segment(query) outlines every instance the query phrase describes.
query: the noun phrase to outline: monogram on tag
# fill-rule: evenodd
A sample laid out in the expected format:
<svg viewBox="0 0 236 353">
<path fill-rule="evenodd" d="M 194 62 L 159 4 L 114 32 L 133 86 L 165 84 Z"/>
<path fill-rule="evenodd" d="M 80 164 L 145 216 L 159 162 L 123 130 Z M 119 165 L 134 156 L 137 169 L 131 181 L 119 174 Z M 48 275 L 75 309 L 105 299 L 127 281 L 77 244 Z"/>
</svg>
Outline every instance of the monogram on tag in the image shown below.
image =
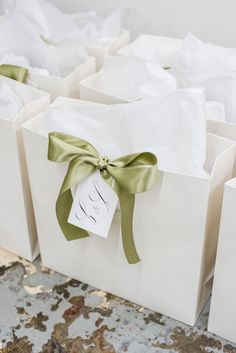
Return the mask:
<svg viewBox="0 0 236 353">
<path fill-rule="evenodd" d="M 68 220 L 69 223 L 105 238 L 108 236 L 109 231 L 116 209 L 118 201 L 118 197 L 112 189 L 103 179 L 98 170 L 78 185 L 74 196 L 74 200 L 71 209 Z"/>
</svg>

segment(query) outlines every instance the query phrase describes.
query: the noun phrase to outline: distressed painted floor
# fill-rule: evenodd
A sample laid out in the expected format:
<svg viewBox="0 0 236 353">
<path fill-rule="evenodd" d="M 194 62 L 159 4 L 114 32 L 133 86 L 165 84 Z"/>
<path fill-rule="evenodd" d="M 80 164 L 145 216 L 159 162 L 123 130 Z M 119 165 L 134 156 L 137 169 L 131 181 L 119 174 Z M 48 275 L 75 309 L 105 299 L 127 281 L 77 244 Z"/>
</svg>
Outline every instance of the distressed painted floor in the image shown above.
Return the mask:
<svg viewBox="0 0 236 353">
<path fill-rule="evenodd" d="M 204 310 L 195 328 L 191 328 L 185 325 L 156 313 L 64 276 L 41 267 L 39 258 L 32 264 L 0 250 L 0 338 L 1 344 L 0 353 L 119 353 L 123 352 L 136 353 L 236 353 L 236 347 L 206 332 L 206 327 L 208 308 Z"/>
</svg>

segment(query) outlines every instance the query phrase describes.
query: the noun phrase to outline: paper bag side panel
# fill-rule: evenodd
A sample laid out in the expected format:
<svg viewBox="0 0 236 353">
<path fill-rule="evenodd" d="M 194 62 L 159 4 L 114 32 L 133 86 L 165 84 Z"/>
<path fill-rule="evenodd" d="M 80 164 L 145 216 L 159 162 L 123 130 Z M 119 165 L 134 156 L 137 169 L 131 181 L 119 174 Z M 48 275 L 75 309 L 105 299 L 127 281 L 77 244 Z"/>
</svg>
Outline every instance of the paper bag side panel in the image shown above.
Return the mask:
<svg viewBox="0 0 236 353">
<path fill-rule="evenodd" d="M 12 252 L 29 260 L 32 260 L 31 244 L 30 244 L 28 227 L 27 225 L 23 192 L 19 157 L 18 152 L 18 147 L 14 123 L 6 120 L 0 120 L 0 132 L 1 136 L 0 141 L 0 159 L 1 163 L 0 186 L 0 202 L 1 206 L 0 219 L 0 246 L 11 252 Z"/>
<path fill-rule="evenodd" d="M 66 96 L 67 93 L 66 88 L 66 78 L 60 77 L 56 77 L 48 76 L 44 75 L 34 74 L 31 73 L 29 76 L 29 80 L 36 84 L 36 87 L 39 89 L 49 93 L 51 98 L 51 101 L 53 101 L 59 96 Z"/>
<path fill-rule="evenodd" d="M 91 76 L 84 80 L 79 84 L 80 88 L 80 98 L 83 100 L 94 102 L 102 104 L 114 104 L 123 103 L 127 101 L 120 99 L 105 92 L 101 91 L 100 85 L 101 73 L 97 73 L 97 74 Z"/>
<path fill-rule="evenodd" d="M 224 137 L 233 141 L 234 141 L 236 145 L 236 124 L 231 123 L 227 122 L 223 122 L 211 120 L 207 120 L 207 127 L 208 131 L 217 135 Z M 235 151 L 235 161 L 233 173 L 233 176 L 236 176 L 236 149 Z"/>
<path fill-rule="evenodd" d="M 46 110 L 50 104 L 50 98 L 48 94 L 45 95 L 31 102 L 24 107 L 22 113 L 17 120 L 15 125 L 15 129 L 17 144 L 19 161 L 20 165 L 21 179 L 24 200 L 25 210 L 25 216 L 27 220 L 29 238 L 31 249 L 32 254 L 30 260 L 33 260 L 39 253 L 37 235 L 34 212 L 33 208 L 32 199 L 29 180 L 26 162 L 22 131 L 22 124 L 27 121 L 31 118 Z"/>
<path fill-rule="evenodd" d="M 235 152 L 233 144 L 228 150 L 220 154 L 216 159 L 211 177 L 209 198 L 207 220 L 205 233 L 206 232 L 203 254 L 203 258 L 199 292 L 199 311 L 197 317 L 204 305 L 206 300 L 210 293 L 212 288 L 212 277 L 214 273 L 216 254 L 221 215 L 222 204 L 224 188 L 224 183 L 232 177 L 234 162 Z"/>
<path fill-rule="evenodd" d="M 23 106 L 23 109 L 25 109 L 25 106 L 29 105 L 33 102 L 48 95 L 48 93 L 39 90 L 26 84 L 17 81 L 9 78 L 7 77 L 1 76 L 1 81 L 5 81 L 8 86 L 10 86 L 13 91 L 20 100 Z"/>
<path fill-rule="evenodd" d="M 208 131 L 212 133 L 226 138 L 232 140 L 236 142 L 236 124 L 225 122 L 210 120 L 208 118 L 207 123 L 207 127 Z"/>
<path fill-rule="evenodd" d="M 235 215 L 236 197 L 235 179 L 233 179 L 234 186 L 230 186 L 230 182 L 225 184 L 223 205 L 218 246 L 213 289 L 208 328 L 209 331 L 231 341 L 236 342 L 236 333 L 235 329 L 236 325 L 236 308 L 235 304 L 236 292 L 236 283 L 235 278 L 236 258 L 235 254 L 236 244 L 236 219 Z"/>
<path fill-rule="evenodd" d="M 66 95 L 64 96 L 77 99 L 81 98 L 80 97 L 79 86 L 79 82 L 83 79 L 95 73 L 96 71 L 96 59 L 93 57 L 89 57 L 87 61 L 79 66 L 69 75 L 67 77 L 65 82 L 66 86 Z"/>
<path fill-rule="evenodd" d="M 37 231 L 39 238 L 39 247 L 42 248 L 41 254 L 42 262 L 47 263 L 44 261 L 45 253 L 45 249 L 47 249 L 47 241 L 52 245 L 52 247 L 48 249 L 48 255 L 53 259 L 55 252 L 53 249 L 53 245 L 50 241 L 53 233 L 57 233 L 56 235 L 58 238 L 58 233 L 63 237 L 60 233 L 61 233 L 60 229 L 55 218 L 55 202 L 59 191 L 60 183 L 62 183 L 67 167 L 64 163 L 60 164 L 49 162 L 47 158 L 48 142 L 47 138 L 38 135 L 24 127 L 23 128 L 23 137 L 26 155 L 27 166 L 31 190 L 36 222 Z M 57 174 L 57 169 L 63 168 L 64 165 L 64 175 L 59 176 Z M 53 191 L 53 203 L 49 204 L 50 200 L 49 191 Z M 55 179 L 55 173 L 59 178 L 59 180 Z M 51 226 L 51 222 L 55 227 Z M 55 169 L 54 173 L 51 172 Z M 44 168 L 46 164 L 47 168 Z M 55 243 L 54 245 L 54 249 L 55 251 Z"/>
<path fill-rule="evenodd" d="M 74 98 L 79 98 L 79 81 L 92 74 L 96 72 L 96 62 L 95 58 L 89 57 L 87 61 L 83 64 L 74 69 L 67 77 L 43 76 L 45 75 L 31 74 L 28 79 L 36 84 L 38 88 L 50 93 L 51 101 L 54 101 L 57 97 L 62 96 Z"/>
<path fill-rule="evenodd" d="M 130 41 L 130 32 L 127 30 L 122 30 L 122 32 L 120 36 L 113 42 L 111 46 L 108 50 L 108 54 L 114 55 L 115 54 L 116 54 L 118 50 L 127 45 Z"/>
<path fill-rule="evenodd" d="M 204 241 L 204 231 L 206 219 L 209 188 L 209 183 L 207 179 L 198 178 L 187 176 L 168 173 L 164 173 L 161 184 L 156 192 L 144 194 L 138 196 L 139 200 L 136 204 L 136 217 L 140 219 L 135 224 L 136 235 L 138 236 L 137 245 L 141 238 L 151 236 L 153 238 L 149 250 L 144 254 L 152 260 L 146 265 L 151 267 L 146 272 L 156 272 L 156 283 L 155 293 L 158 305 L 154 309 L 168 315 L 194 326 L 196 319 L 198 290 L 199 284 L 199 277 L 202 259 L 202 252 Z M 145 210 L 143 205 L 151 205 Z M 140 216 L 145 212 L 145 218 Z M 142 244 L 143 248 L 149 242 Z M 152 222 L 154 227 L 155 231 L 152 230 Z M 142 254 L 142 250 L 140 246 L 139 247 Z"/>
</svg>

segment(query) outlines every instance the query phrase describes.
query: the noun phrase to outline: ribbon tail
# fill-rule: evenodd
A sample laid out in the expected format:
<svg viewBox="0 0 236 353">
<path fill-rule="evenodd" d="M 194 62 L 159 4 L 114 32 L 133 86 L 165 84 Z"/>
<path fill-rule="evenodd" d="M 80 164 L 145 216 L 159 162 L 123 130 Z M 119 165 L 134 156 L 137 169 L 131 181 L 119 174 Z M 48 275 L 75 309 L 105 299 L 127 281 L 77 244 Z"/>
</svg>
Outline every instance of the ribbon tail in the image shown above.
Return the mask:
<svg viewBox="0 0 236 353">
<path fill-rule="evenodd" d="M 123 247 L 125 255 L 129 264 L 135 264 L 139 262 L 140 260 L 135 245 L 133 235 L 133 215 L 135 200 L 135 196 L 136 195 L 132 194 L 125 192 L 127 191 L 121 190 L 118 196 L 119 196 L 121 216 L 121 228 Z"/>
<path fill-rule="evenodd" d="M 63 233 L 67 240 L 74 240 L 84 238 L 89 236 L 88 232 L 71 224 L 68 223 L 68 219 L 71 208 L 73 201 L 72 195 L 70 190 L 68 190 L 61 194 L 60 194 L 57 200 L 56 205 L 56 213 L 58 222 Z"/>
</svg>

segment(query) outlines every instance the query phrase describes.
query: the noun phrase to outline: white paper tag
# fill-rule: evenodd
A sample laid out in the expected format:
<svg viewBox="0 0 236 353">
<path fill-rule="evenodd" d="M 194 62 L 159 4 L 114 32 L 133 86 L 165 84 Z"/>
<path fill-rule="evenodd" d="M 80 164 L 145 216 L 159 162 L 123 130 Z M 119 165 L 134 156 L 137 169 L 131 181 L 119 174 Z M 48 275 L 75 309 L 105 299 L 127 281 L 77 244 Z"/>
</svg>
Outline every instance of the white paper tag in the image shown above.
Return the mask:
<svg viewBox="0 0 236 353">
<path fill-rule="evenodd" d="M 108 236 L 109 231 L 114 215 L 118 201 L 118 197 L 112 189 L 103 179 L 98 171 L 97 171 L 78 184 L 74 197 L 74 199 L 68 219 L 68 223 L 69 223 L 105 238 Z"/>
</svg>

